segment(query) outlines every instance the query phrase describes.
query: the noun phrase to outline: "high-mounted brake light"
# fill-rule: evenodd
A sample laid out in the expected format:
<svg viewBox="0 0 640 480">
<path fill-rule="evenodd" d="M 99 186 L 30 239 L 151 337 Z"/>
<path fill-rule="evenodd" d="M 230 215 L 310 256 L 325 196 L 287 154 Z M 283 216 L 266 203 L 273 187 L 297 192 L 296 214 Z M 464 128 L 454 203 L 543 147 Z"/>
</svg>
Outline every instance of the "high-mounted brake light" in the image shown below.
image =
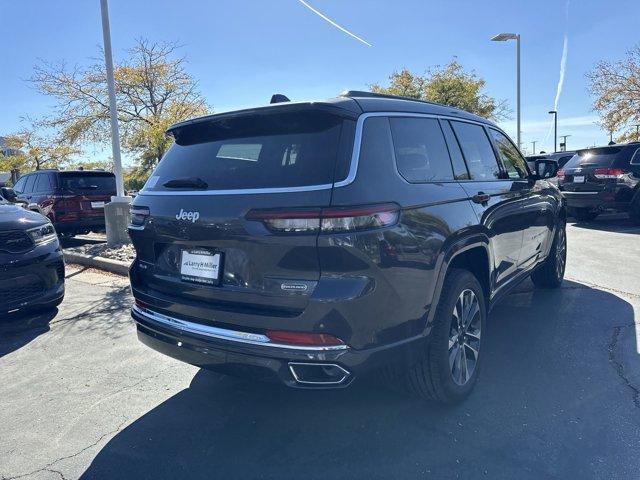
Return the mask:
<svg viewBox="0 0 640 480">
<path fill-rule="evenodd" d="M 271 341 L 278 343 L 297 345 L 320 346 L 331 346 L 344 345 L 343 341 L 336 337 L 328 334 L 306 333 L 301 332 L 281 331 L 269 330 L 264 333 Z"/>
<path fill-rule="evenodd" d="M 599 179 L 616 179 L 621 177 L 627 172 L 623 169 L 619 168 L 596 168 L 594 172 L 594 176 Z"/>
<path fill-rule="evenodd" d="M 280 210 L 251 210 L 245 218 L 263 222 L 268 229 L 275 232 L 287 233 L 334 232 L 344 232 L 386 227 L 397 223 L 400 209 L 396 203 L 386 203 L 384 204 L 350 207 L 339 207 Z"/>
</svg>

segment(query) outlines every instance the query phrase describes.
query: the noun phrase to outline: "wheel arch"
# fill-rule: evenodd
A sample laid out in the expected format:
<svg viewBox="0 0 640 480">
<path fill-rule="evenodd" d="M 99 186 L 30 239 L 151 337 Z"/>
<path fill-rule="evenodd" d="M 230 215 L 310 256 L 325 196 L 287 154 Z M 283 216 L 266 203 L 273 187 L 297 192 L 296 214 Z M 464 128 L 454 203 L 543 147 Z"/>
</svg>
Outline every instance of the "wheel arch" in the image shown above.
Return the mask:
<svg viewBox="0 0 640 480">
<path fill-rule="evenodd" d="M 493 256 L 489 239 L 485 234 L 476 234 L 458 239 L 449 246 L 444 252 L 440 266 L 437 273 L 436 282 L 426 326 L 427 333 L 430 331 L 441 296 L 445 278 L 448 272 L 453 268 L 459 268 L 467 270 L 474 274 L 482 286 L 488 312 L 491 294 L 493 286 L 492 281 L 492 273 Z"/>
</svg>

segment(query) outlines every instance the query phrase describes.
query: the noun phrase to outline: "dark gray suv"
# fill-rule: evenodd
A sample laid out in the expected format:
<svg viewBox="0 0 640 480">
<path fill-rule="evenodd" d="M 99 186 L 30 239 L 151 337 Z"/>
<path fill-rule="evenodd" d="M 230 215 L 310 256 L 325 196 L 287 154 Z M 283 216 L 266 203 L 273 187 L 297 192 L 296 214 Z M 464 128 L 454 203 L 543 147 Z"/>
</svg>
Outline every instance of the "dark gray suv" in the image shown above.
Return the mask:
<svg viewBox="0 0 640 480">
<path fill-rule="evenodd" d="M 198 118 L 172 126 L 168 132 L 176 140 L 132 204 L 130 234 L 138 255 L 130 273 L 135 304 L 132 309 L 140 340 L 158 351 L 200 367 L 258 379 L 274 379 L 294 388 L 343 388 L 368 371 L 382 370 L 426 398 L 449 403 L 463 399 L 473 389 L 482 363 L 486 316 L 496 301 L 529 275 L 538 286 L 558 287 L 563 279 L 566 254 L 564 201 L 557 188 L 543 179 L 554 174 L 554 162 L 539 161 L 540 175 L 530 173 L 523 157 L 503 131 L 487 120 L 448 106 L 362 92 L 349 92 L 325 102 L 285 103 Z"/>
</svg>

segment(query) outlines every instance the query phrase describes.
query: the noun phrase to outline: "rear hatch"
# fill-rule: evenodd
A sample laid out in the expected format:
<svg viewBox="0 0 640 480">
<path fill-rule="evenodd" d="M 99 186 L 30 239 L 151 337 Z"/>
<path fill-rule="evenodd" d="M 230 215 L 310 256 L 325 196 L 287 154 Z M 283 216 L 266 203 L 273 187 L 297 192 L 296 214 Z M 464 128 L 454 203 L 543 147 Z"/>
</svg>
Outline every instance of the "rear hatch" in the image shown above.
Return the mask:
<svg viewBox="0 0 640 480">
<path fill-rule="evenodd" d="M 116 195 L 116 184 L 114 174 L 110 172 L 94 171 L 70 171 L 58 173 L 58 188 L 61 193 L 61 199 L 55 205 L 56 221 L 73 220 L 94 220 L 104 217 L 104 204 L 110 201 L 111 197 Z"/>
<path fill-rule="evenodd" d="M 167 310 L 188 315 L 209 308 L 232 314 L 295 316 L 303 311 L 320 275 L 317 247 L 318 229 L 309 228 L 309 212 L 330 205 L 333 183 L 347 177 L 354 138 L 355 122 L 350 112 L 321 104 L 305 104 L 268 108 L 212 117 L 179 125 L 170 130 L 176 141 L 164 157 L 134 202 L 131 235 L 138 254 L 142 287 L 159 292 L 167 300 Z M 290 217 L 300 217 L 293 222 L 281 219 Z"/>
<path fill-rule="evenodd" d="M 605 190 L 607 184 L 615 183 L 620 175 L 624 173 L 625 157 L 624 146 L 618 147 L 602 147 L 578 151 L 564 166 L 558 173 L 563 190 L 571 192 L 599 192 Z"/>
</svg>

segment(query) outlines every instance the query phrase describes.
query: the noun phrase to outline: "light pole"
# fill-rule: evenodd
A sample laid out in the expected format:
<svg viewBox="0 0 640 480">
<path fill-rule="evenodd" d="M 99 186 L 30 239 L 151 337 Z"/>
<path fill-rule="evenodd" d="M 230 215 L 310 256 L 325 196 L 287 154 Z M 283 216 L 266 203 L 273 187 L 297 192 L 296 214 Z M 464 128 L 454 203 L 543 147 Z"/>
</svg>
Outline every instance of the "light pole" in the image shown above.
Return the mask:
<svg viewBox="0 0 640 480">
<path fill-rule="evenodd" d="M 549 114 L 553 114 L 554 116 L 554 153 L 557 152 L 557 114 L 558 112 L 554 110 L 548 112 Z"/>
<path fill-rule="evenodd" d="M 640 124 L 633 124 L 635 125 L 631 125 L 636 127 L 636 141 L 640 141 Z"/>
<path fill-rule="evenodd" d="M 111 197 L 111 201 L 105 205 L 105 223 L 108 245 L 115 245 L 129 242 L 127 227 L 129 220 L 129 205 L 132 197 L 126 197 L 124 192 L 118 123 L 116 105 L 115 88 L 108 7 L 107 0 L 100 0 L 104 48 L 107 83 L 108 89 L 111 130 L 112 152 L 116 182 L 116 196 Z"/>
<path fill-rule="evenodd" d="M 535 155 L 536 151 L 535 152 L 536 148 L 535 149 L 536 145 L 536 143 L 539 141 L 533 141 L 531 142 L 533 146 L 533 155 Z"/>
<path fill-rule="evenodd" d="M 562 135 L 560 136 L 563 140 L 560 145 L 561 149 L 561 151 L 567 151 L 567 146 L 566 139 L 572 135 Z M 563 146 L 565 148 L 562 150 Z"/>
<path fill-rule="evenodd" d="M 501 41 L 516 40 L 516 58 L 517 80 L 517 143 L 519 149 L 521 146 L 521 74 L 520 57 L 521 59 L 520 50 L 520 34 L 510 33 L 501 33 L 491 38 L 492 41 Z"/>
</svg>

